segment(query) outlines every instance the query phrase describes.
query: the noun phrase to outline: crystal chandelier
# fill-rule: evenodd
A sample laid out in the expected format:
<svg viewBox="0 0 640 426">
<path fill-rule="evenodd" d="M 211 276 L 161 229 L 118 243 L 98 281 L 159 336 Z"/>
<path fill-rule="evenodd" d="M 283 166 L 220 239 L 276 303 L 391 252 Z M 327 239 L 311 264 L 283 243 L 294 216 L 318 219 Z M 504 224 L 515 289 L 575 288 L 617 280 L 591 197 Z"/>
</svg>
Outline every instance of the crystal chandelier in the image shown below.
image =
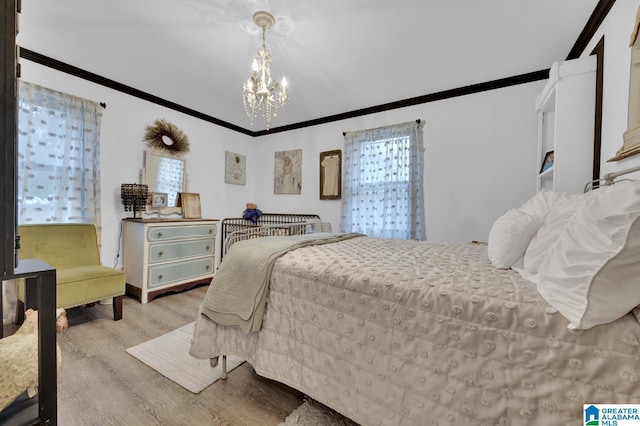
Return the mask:
<svg viewBox="0 0 640 426">
<path fill-rule="evenodd" d="M 277 116 L 278 109 L 288 103 L 289 99 L 286 88 L 287 84 L 286 78 L 282 78 L 281 83 L 271 79 L 270 69 L 271 55 L 265 45 L 265 36 L 266 30 L 272 28 L 275 23 L 275 18 L 270 14 L 260 10 L 253 15 L 253 20 L 256 25 L 262 29 L 262 45 L 254 57 L 252 64 L 253 73 L 244 84 L 243 89 L 243 102 L 246 113 L 251 119 L 251 123 L 253 126 L 253 120 L 259 115 L 265 117 L 267 130 L 269 129 L 271 116 Z"/>
</svg>

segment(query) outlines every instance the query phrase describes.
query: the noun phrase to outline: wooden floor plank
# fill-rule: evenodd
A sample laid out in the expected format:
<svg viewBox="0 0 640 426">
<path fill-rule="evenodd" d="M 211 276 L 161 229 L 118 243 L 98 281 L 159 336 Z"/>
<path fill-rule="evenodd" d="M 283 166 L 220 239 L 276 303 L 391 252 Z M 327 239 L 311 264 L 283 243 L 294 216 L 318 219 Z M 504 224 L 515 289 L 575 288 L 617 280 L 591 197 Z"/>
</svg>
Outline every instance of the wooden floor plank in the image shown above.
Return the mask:
<svg viewBox="0 0 640 426">
<path fill-rule="evenodd" d="M 164 334 L 195 320 L 198 307 L 208 287 L 204 286 L 180 293 L 162 296 L 145 305 L 140 304 L 137 299 L 125 297 L 123 305 L 123 320 L 115 322 L 112 318 L 112 305 L 102 305 L 86 308 L 68 309 L 69 328 L 57 337 L 62 355 L 62 363 L 58 375 L 58 424 L 67 426 L 114 425 L 278 425 L 292 411 L 302 403 L 302 395 L 295 390 L 256 375 L 251 366 L 246 363 L 233 370 L 226 381 L 219 380 L 196 396 L 142 363 L 126 352 L 127 348 Z"/>
</svg>

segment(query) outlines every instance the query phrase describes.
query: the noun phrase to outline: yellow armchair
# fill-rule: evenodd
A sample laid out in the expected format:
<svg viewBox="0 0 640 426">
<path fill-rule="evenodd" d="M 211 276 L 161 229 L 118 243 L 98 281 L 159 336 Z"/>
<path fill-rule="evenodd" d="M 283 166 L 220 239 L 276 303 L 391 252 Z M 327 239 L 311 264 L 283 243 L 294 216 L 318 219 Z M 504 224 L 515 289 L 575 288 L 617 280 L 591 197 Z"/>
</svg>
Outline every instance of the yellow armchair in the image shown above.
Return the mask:
<svg viewBox="0 0 640 426">
<path fill-rule="evenodd" d="M 122 299 L 125 293 L 125 275 L 123 271 L 101 265 L 100 257 L 95 226 L 91 224 L 40 224 L 36 225 L 19 225 L 20 246 L 19 259 L 37 258 L 56 268 L 56 307 L 66 309 L 95 303 L 104 299 L 113 298 L 113 314 L 116 321 L 122 319 Z M 21 279 L 16 285 L 16 292 L 18 299 L 16 318 L 16 323 L 22 323 L 24 316 L 24 283 Z"/>
</svg>

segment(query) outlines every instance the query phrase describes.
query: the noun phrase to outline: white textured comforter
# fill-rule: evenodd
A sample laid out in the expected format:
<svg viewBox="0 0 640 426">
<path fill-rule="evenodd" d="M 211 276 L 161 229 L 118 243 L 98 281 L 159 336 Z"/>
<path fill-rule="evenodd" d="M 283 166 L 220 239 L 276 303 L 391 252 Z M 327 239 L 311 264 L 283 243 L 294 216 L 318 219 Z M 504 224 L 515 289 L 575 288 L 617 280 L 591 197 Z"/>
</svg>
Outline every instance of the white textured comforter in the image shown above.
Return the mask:
<svg viewBox="0 0 640 426">
<path fill-rule="evenodd" d="M 225 354 L 245 357 L 259 375 L 286 383 L 364 425 L 582 425 L 583 403 L 640 403 L 640 323 L 630 314 L 614 323 L 587 330 L 567 330 L 568 321 L 551 309 L 533 286 L 514 271 L 495 269 L 488 260 L 485 245 L 401 241 L 360 237 L 341 242 L 298 249 L 281 257 L 274 266 L 262 331 L 245 335 L 236 327 L 219 326 L 203 315 L 198 316 L 190 354 L 203 359 Z"/>
</svg>

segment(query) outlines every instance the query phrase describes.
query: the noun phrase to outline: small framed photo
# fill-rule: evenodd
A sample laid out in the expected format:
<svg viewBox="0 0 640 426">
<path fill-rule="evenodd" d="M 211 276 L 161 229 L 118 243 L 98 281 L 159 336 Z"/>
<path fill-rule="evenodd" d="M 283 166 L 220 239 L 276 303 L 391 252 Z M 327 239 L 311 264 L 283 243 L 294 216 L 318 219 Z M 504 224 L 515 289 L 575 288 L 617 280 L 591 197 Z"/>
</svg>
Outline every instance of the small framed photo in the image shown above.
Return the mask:
<svg viewBox="0 0 640 426">
<path fill-rule="evenodd" d="M 151 193 L 151 206 L 154 208 L 163 208 L 167 207 L 168 195 L 167 193 L 166 193 L 155 192 Z"/>
<path fill-rule="evenodd" d="M 542 162 L 541 168 L 539 173 L 541 173 L 553 167 L 554 163 L 554 151 L 552 150 L 553 151 L 549 151 L 546 153 Z"/>
</svg>

